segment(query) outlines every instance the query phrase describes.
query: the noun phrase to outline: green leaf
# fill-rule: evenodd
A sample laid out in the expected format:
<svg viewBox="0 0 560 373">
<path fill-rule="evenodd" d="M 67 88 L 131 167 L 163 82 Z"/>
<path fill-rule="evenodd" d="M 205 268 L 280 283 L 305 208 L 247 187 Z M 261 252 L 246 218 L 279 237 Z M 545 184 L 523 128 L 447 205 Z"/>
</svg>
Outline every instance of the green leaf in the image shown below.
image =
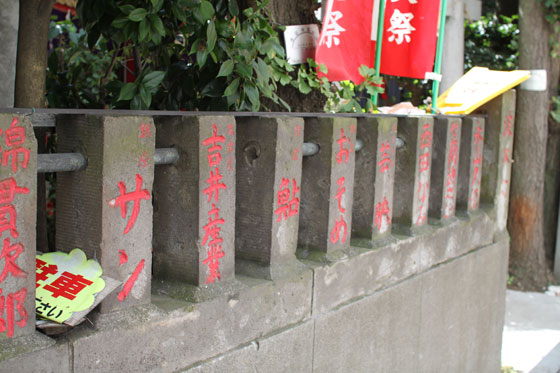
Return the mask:
<svg viewBox="0 0 560 373">
<path fill-rule="evenodd" d="M 311 88 L 309 86 L 305 81 L 301 80 L 300 82 L 299 80 L 298 89 L 304 94 L 308 94 L 310 91 L 311 93 Z"/>
<path fill-rule="evenodd" d="M 151 91 L 155 89 L 160 85 L 164 78 L 166 73 L 165 71 L 154 71 L 147 74 L 146 74 L 142 80 L 142 85 L 146 85 L 144 86 Z"/>
<path fill-rule="evenodd" d="M 208 55 L 207 51 L 204 49 L 202 50 L 198 50 L 196 54 L 197 62 L 200 68 L 206 63 Z"/>
<path fill-rule="evenodd" d="M 216 28 L 215 27 L 215 23 L 212 21 L 210 21 L 207 28 L 207 51 L 209 52 L 213 51 L 217 38 Z"/>
<path fill-rule="evenodd" d="M 139 24 L 139 26 L 138 30 L 139 30 L 138 40 L 141 41 L 145 40 L 149 32 L 149 26 L 145 18 Z"/>
<path fill-rule="evenodd" d="M 145 19 L 145 18 L 147 14 L 147 10 L 142 8 L 138 8 L 134 10 L 128 15 L 128 19 L 134 22 L 139 22 Z"/>
<path fill-rule="evenodd" d="M 215 12 L 213 7 L 211 3 L 209 1 L 205 0 L 201 0 L 200 9 L 201 14 L 204 20 L 209 20 L 213 17 Z"/>
<path fill-rule="evenodd" d="M 154 13 L 155 12 L 157 12 L 162 8 L 164 0 L 151 0 L 152 5 Z"/>
<path fill-rule="evenodd" d="M 153 28 L 159 35 L 164 36 L 165 36 L 165 28 L 161 19 L 159 16 L 152 14 L 149 17 L 151 23 Z"/>
<path fill-rule="evenodd" d="M 228 9 L 231 15 L 237 17 L 239 14 L 239 8 L 236 0 L 228 0 Z"/>
<path fill-rule="evenodd" d="M 121 87 L 119 97 L 117 101 L 129 100 L 133 98 L 136 91 L 137 86 L 136 83 L 126 83 Z"/>
<path fill-rule="evenodd" d="M 126 4 L 118 7 L 124 14 L 129 15 L 135 8 L 134 6 L 130 4 Z"/>
<path fill-rule="evenodd" d="M 129 19 L 125 17 L 119 17 L 121 18 L 117 18 L 110 24 L 114 27 L 118 29 L 121 29 L 125 27 L 125 26 L 129 21 Z"/>
<path fill-rule="evenodd" d="M 253 107 L 260 104 L 259 98 L 259 94 L 258 90 L 255 86 L 248 84 L 244 84 L 244 91 L 246 95 L 249 99 L 253 105 Z"/>
<path fill-rule="evenodd" d="M 234 66 L 234 61 L 232 60 L 228 60 L 224 62 L 220 68 L 219 72 L 217 76 L 218 77 L 224 76 L 228 76 L 232 73 Z"/>
<path fill-rule="evenodd" d="M 223 96 L 228 97 L 226 96 L 230 96 L 235 93 L 236 93 L 239 86 L 239 78 L 235 78 L 225 90 Z"/>
<path fill-rule="evenodd" d="M 130 108 L 133 110 L 140 110 L 144 109 L 144 108 L 141 97 L 139 95 L 135 95 L 130 104 Z"/>
<path fill-rule="evenodd" d="M 144 84 L 141 84 L 140 87 L 139 92 L 140 90 L 140 96 L 142 100 L 142 101 L 148 109 L 150 107 L 152 99 L 152 96 L 148 89 L 146 88 Z"/>
</svg>

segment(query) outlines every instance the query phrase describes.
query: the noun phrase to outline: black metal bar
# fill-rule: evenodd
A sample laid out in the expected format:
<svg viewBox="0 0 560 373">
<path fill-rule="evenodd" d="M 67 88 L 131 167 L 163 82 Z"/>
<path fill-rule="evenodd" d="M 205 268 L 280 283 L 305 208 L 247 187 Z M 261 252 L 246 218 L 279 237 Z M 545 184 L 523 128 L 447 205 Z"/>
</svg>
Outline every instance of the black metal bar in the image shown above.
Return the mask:
<svg viewBox="0 0 560 373">
<path fill-rule="evenodd" d="M 166 165 L 173 164 L 179 160 L 179 154 L 176 148 L 158 148 L 155 149 L 154 160 L 155 165 Z"/>
</svg>

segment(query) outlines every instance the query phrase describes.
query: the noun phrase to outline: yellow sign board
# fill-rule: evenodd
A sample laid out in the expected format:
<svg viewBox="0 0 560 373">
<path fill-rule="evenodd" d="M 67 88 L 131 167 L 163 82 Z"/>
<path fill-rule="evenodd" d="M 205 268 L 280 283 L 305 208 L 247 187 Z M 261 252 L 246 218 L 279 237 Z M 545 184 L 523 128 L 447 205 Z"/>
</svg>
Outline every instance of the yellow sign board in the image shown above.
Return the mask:
<svg viewBox="0 0 560 373">
<path fill-rule="evenodd" d="M 74 312 L 83 311 L 90 307 L 95 302 L 95 294 L 101 291 L 105 286 L 105 282 L 101 277 L 103 268 L 94 260 L 88 260 L 85 254 L 79 249 L 74 249 L 69 254 L 61 252 L 46 253 L 36 256 L 36 311 L 37 315 L 56 322 L 62 323 L 70 318 Z"/>
<path fill-rule="evenodd" d="M 475 67 L 470 70 L 437 99 L 437 107 L 440 112 L 444 114 L 469 114 L 476 109 L 497 96 L 530 78 L 530 72 L 525 70 L 505 71 L 496 71 L 483 67 Z"/>
</svg>

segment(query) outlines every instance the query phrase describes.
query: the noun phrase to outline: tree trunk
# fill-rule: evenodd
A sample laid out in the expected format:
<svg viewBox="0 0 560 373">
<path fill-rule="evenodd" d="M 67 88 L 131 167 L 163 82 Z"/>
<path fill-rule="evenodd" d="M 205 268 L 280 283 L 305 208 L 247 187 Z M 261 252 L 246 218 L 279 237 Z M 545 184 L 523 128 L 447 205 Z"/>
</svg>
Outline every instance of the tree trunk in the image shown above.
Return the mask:
<svg viewBox="0 0 560 373">
<path fill-rule="evenodd" d="M 313 13 L 319 6 L 315 0 L 271 0 L 267 6 L 267 11 L 275 23 L 282 25 L 298 25 L 318 23 Z M 278 85 L 277 95 L 288 103 L 292 112 L 322 112 L 325 102 L 325 98 L 318 91 L 314 90 L 307 95 L 300 93 L 298 89 L 289 85 L 285 86 Z M 281 105 L 266 101 L 265 104 L 272 111 L 285 111 L 286 109 Z M 293 78 L 297 78 L 297 74 L 293 74 Z M 279 35 L 281 41 L 284 35 Z"/>
<path fill-rule="evenodd" d="M 537 92 L 520 89 L 517 98 L 517 115 L 515 128 L 514 157 L 512 172 L 508 226 L 511 237 L 510 272 L 514 277 L 514 284 L 526 290 L 543 290 L 547 285 L 550 278 L 550 271 L 546 263 L 544 244 L 543 222 L 544 183 L 546 150 L 548 129 L 549 95 L 547 91 Z M 548 44 L 550 28 L 544 17 L 542 5 L 531 0 L 519 0 L 520 21 L 519 62 L 520 69 L 545 69 L 550 72 L 550 56 Z"/>
<path fill-rule="evenodd" d="M 50 17 L 55 0 L 20 0 L 18 40 L 18 47 L 16 65 L 15 97 L 14 104 L 15 107 L 33 107 L 38 108 L 46 106 L 45 91 L 45 84 L 47 57 L 48 26 L 50 21 Z"/>
</svg>

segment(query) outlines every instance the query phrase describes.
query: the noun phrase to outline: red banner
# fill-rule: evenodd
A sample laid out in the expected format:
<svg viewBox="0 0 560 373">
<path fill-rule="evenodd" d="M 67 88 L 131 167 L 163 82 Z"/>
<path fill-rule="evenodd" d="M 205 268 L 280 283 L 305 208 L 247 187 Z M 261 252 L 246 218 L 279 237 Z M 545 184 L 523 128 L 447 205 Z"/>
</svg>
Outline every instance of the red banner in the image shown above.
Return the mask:
<svg viewBox="0 0 560 373">
<path fill-rule="evenodd" d="M 384 74 L 421 79 L 425 79 L 426 72 L 432 72 L 435 59 L 440 0 L 388 0 L 386 4 L 384 23 L 383 41 L 380 72 Z"/>
<path fill-rule="evenodd" d="M 350 80 L 357 84 L 361 83 L 363 79 L 358 70 L 362 64 L 369 66 L 373 66 L 374 50 L 374 44 L 371 39 L 373 0 L 328 0 L 321 33 L 316 52 L 315 58 L 317 63 L 326 65 L 328 70 L 327 77 L 330 81 Z"/>
</svg>

